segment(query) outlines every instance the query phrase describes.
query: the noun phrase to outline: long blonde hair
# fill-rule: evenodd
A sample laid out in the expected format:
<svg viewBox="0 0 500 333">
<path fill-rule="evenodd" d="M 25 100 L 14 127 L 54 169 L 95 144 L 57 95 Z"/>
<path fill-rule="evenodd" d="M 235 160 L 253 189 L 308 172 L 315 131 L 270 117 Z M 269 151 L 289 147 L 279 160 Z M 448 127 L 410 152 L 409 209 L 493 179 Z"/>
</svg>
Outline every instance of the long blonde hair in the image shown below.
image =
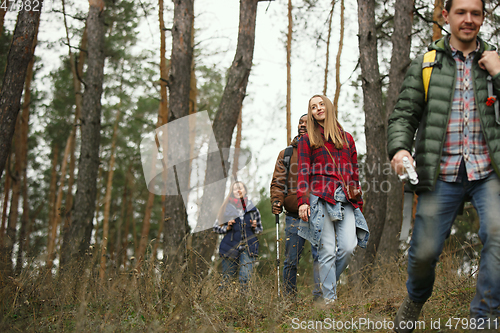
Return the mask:
<svg viewBox="0 0 500 333">
<path fill-rule="evenodd" d="M 236 184 L 240 184 L 244 187 L 245 191 L 245 197 L 248 193 L 247 188 L 245 184 L 241 181 L 234 181 L 231 185 L 229 193 L 221 206 L 217 215 L 217 218 L 220 226 L 224 225 L 227 221 L 224 221 L 224 216 L 226 208 L 228 203 L 231 198 L 235 198 L 233 192 L 234 187 Z"/>
<path fill-rule="evenodd" d="M 337 110 L 334 110 L 333 104 L 326 96 L 317 94 L 317 95 L 312 96 L 308 103 L 307 124 L 307 131 L 312 149 L 323 147 L 324 143 L 319 127 L 319 123 L 313 117 L 311 106 L 311 100 L 316 97 L 320 97 L 323 101 L 326 107 L 324 126 L 324 135 L 327 142 L 330 138 L 337 149 L 341 149 L 347 142 L 344 129 L 338 121 L 337 116 Z"/>
</svg>

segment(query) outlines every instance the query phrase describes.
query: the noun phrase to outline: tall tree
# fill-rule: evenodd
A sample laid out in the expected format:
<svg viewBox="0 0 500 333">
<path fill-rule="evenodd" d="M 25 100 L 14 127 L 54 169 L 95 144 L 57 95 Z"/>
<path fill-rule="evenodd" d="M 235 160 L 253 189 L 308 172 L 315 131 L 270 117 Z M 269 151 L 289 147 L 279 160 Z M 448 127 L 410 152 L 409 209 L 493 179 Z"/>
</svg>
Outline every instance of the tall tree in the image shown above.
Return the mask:
<svg viewBox="0 0 500 333">
<path fill-rule="evenodd" d="M 247 85 L 252 65 L 255 37 L 255 31 L 258 0 L 241 0 L 240 5 L 238 39 L 236 53 L 227 75 L 227 81 L 218 110 L 215 115 L 213 126 L 215 141 L 209 140 L 209 151 L 230 147 L 233 134 L 246 92 Z M 209 223 L 213 224 L 217 212 L 223 201 L 225 189 L 225 181 L 229 167 L 228 156 L 224 156 L 220 154 L 209 154 L 207 161 L 207 169 L 205 177 L 205 185 L 198 224 L 204 221 L 208 224 L 203 227 L 207 228 Z M 193 247 L 205 262 L 210 262 L 216 246 L 216 236 L 210 229 L 193 234 Z M 201 275 L 205 275 L 208 270 L 207 265 L 198 267 L 197 272 Z M 207 189 L 210 184 L 210 190 Z"/>
<path fill-rule="evenodd" d="M 435 0 L 434 4 L 433 21 L 434 21 L 433 28 L 433 35 L 432 39 L 433 41 L 438 39 L 442 37 L 442 28 L 445 23 L 444 17 L 442 15 L 442 11 L 444 7 L 444 0 Z"/>
<path fill-rule="evenodd" d="M 367 152 L 365 166 L 366 181 L 370 187 L 364 194 L 365 203 L 364 208 L 364 213 L 370 229 L 370 238 L 366 250 L 358 253 L 353 266 L 362 273 L 361 278 L 370 279 L 371 267 L 378 249 L 384 225 L 386 214 L 387 195 L 379 188 L 385 182 L 385 175 L 379 171 L 385 160 L 386 152 L 386 143 L 385 139 L 386 127 L 386 118 L 382 103 L 382 87 L 377 54 L 377 36 L 375 20 L 375 0 L 358 0 L 358 31 L 361 74 L 365 120 L 366 148 Z"/>
<path fill-rule="evenodd" d="M 233 178 L 237 179 L 237 172 L 239 168 L 238 163 L 239 165 L 239 151 L 241 147 L 242 135 L 242 112 L 240 111 L 238 118 L 237 124 L 237 128 L 235 144 L 235 151 L 233 161 L 233 165 L 232 172 Z"/>
<path fill-rule="evenodd" d="M 328 75 L 329 69 L 330 47 L 331 34 L 333 18 L 334 9 L 335 5 L 335 1 L 331 1 L 331 8 L 328 19 L 328 31 L 326 45 L 326 59 L 324 78 L 323 95 L 327 94 Z"/>
<path fill-rule="evenodd" d="M 24 9 L 19 12 L 12 41 L 7 60 L 7 65 L 0 94 L 0 177 L 2 176 L 6 161 L 9 154 L 17 118 L 20 108 L 21 97 L 28 67 L 33 55 L 33 44 L 37 31 L 41 11 L 28 11 Z M 40 8 L 44 0 L 40 0 Z"/>
<path fill-rule="evenodd" d="M 286 46 L 287 66 L 287 85 L 286 108 L 286 117 L 287 139 L 287 145 L 290 145 L 291 141 L 291 55 L 292 37 L 293 31 L 292 0 L 288 0 L 288 23 L 287 42 Z"/>
<path fill-rule="evenodd" d="M 336 60 L 336 86 L 335 93 L 333 101 L 334 110 L 337 115 L 338 113 L 338 105 L 340 94 L 341 87 L 340 76 L 340 62 L 343 49 L 345 21 L 345 11 L 344 0 L 341 0 L 340 26 L 340 32 L 339 45 Z M 333 4 L 332 9 L 333 11 Z M 326 80 L 325 85 L 326 87 Z"/>
<path fill-rule="evenodd" d="M 104 0 L 89 0 L 89 11 L 87 19 L 88 63 L 85 81 L 85 89 L 82 102 L 81 149 L 78 170 L 77 190 L 75 198 L 75 203 L 70 226 L 68 248 L 62 252 L 66 265 L 71 258 L 79 259 L 83 258 L 90 242 L 97 190 L 96 185 L 99 166 L 99 155 L 101 120 L 101 97 L 103 89 L 104 65 L 105 56 L 104 51 L 104 37 L 105 33 L 104 18 Z"/>
<path fill-rule="evenodd" d="M 7 209 L 9 201 L 9 198 L 11 190 L 10 159 L 8 159 L 7 162 L 4 187 L 4 192 L 2 210 L 2 214 L 0 224 L 1 222 L 0 231 L 0 252 L 3 247 L 5 239 L 4 240 L 5 235 L 7 219 Z"/>
<path fill-rule="evenodd" d="M 25 250 L 25 245 L 29 243 L 26 240 L 29 218 L 28 178 L 27 175 L 28 153 L 28 143 L 29 129 L 30 109 L 32 106 L 32 99 L 31 86 L 34 70 L 35 57 L 32 57 L 27 69 L 24 91 L 24 100 L 22 106 L 22 110 L 20 118 L 19 139 L 18 146 L 19 144 L 18 153 L 19 161 L 21 169 L 20 177 L 21 185 L 21 192 L 23 200 L 20 231 L 19 238 L 19 247 L 17 252 L 16 271 L 16 275 L 20 274 Z M 39 20 L 38 19 L 32 49 L 32 54 L 34 54 L 37 43 L 38 28 Z"/>
<path fill-rule="evenodd" d="M 412 31 L 414 0 L 396 0 L 394 18 L 394 28 L 391 39 L 392 45 L 391 66 L 389 72 L 389 84 L 386 95 L 385 106 L 387 120 L 394 108 L 407 69 L 410 63 L 410 55 Z M 397 254 L 399 247 L 399 234 L 401 229 L 403 196 L 401 195 L 403 191 L 402 185 L 395 173 L 388 174 L 388 188 L 383 188 L 387 191 L 387 214 L 380 249 L 382 256 L 386 258 L 394 258 Z M 386 168 L 390 169 L 386 161 Z"/>
<path fill-rule="evenodd" d="M 174 20 L 172 30 L 172 42 L 171 65 L 168 85 L 170 94 L 169 99 L 169 110 L 168 123 L 189 115 L 192 61 L 193 57 L 192 32 L 194 16 L 194 0 L 174 0 Z M 164 228 L 165 254 L 168 262 L 175 261 L 182 257 L 183 251 L 177 252 L 184 238 L 189 232 L 189 227 L 187 219 L 187 213 L 182 196 L 179 192 L 178 195 L 167 196 L 165 200 L 165 224 Z M 182 135 L 168 135 L 168 147 L 175 147 L 181 154 L 189 159 L 189 126 L 183 130 L 178 132 Z M 167 160 L 167 168 L 174 167 L 174 174 L 170 174 L 166 177 L 175 177 L 175 182 L 185 188 L 189 182 L 189 172 L 185 170 L 179 170 Z"/>
<path fill-rule="evenodd" d="M 71 219 L 70 215 L 72 210 L 73 202 L 73 188 L 75 179 L 76 159 L 75 155 L 77 132 L 79 128 L 82 105 L 82 92 L 81 94 L 82 84 L 81 79 L 83 76 L 83 67 L 86 59 L 87 37 L 87 28 L 85 27 L 80 44 L 80 51 L 76 62 L 75 57 L 71 49 L 68 27 L 66 21 L 66 14 L 64 17 L 66 35 L 68 46 L 74 94 L 75 98 L 75 113 L 71 135 L 70 160 L 68 170 L 69 175 L 65 205 L 64 216 L 64 222 L 62 230 L 63 238 L 61 248 L 67 248 L 67 243 L 69 240 L 69 227 Z M 65 14 L 65 3 L 63 0 L 63 14 Z M 60 268 L 64 263 L 64 258 L 62 257 Z"/>
<path fill-rule="evenodd" d="M 121 113 L 121 103 L 119 103 L 114 126 L 113 131 L 111 153 L 108 172 L 108 178 L 106 188 L 106 192 L 104 202 L 103 236 L 102 237 L 101 249 L 100 268 L 99 274 L 101 283 L 104 283 L 105 276 L 106 262 L 108 242 L 109 232 L 109 224 L 111 204 L 112 192 L 112 188 L 115 164 L 115 154 L 118 131 L 118 127 L 120 119 Z"/>
<path fill-rule="evenodd" d="M 51 270 L 52 268 L 55 255 L 56 240 L 58 232 L 59 225 L 61 220 L 61 211 L 63 195 L 63 191 L 66 175 L 67 170 L 68 160 L 72 143 L 72 134 L 70 134 L 67 140 L 62 161 L 60 173 L 59 186 L 56 193 L 55 186 L 51 194 L 53 193 L 54 199 L 53 209 L 51 209 L 51 217 L 49 220 L 50 229 L 49 227 L 50 233 L 48 238 L 47 253 L 47 257 L 46 266 L 47 270 Z M 53 173 L 55 177 L 55 173 L 56 165 L 54 164 Z M 57 185 L 54 176 L 53 183 L 54 185 Z"/>
</svg>

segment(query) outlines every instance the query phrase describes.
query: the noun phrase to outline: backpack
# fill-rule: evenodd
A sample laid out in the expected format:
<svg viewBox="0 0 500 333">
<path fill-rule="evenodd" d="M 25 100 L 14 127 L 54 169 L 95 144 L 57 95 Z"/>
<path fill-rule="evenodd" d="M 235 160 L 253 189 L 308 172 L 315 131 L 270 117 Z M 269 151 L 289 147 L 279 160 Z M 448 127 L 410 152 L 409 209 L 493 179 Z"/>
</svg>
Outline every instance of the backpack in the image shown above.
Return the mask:
<svg viewBox="0 0 500 333">
<path fill-rule="evenodd" d="M 424 56 L 422 64 L 422 74 L 424 87 L 425 95 L 425 100 L 427 103 L 427 98 L 430 79 L 433 67 L 436 65 L 437 61 L 435 61 L 436 55 L 436 50 L 432 50 L 425 53 Z"/>
<path fill-rule="evenodd" d="M 284 165 L 286 169 L 286 179 L 285 183 L 284 196 L 286 197 L 288 194 L 288 183 L 290 168 L 290 163 L 291 157 L 293 153 L 293 147 L 294 146 L 290 145 L 285 149 L 283 160 Z"/>
</svg>

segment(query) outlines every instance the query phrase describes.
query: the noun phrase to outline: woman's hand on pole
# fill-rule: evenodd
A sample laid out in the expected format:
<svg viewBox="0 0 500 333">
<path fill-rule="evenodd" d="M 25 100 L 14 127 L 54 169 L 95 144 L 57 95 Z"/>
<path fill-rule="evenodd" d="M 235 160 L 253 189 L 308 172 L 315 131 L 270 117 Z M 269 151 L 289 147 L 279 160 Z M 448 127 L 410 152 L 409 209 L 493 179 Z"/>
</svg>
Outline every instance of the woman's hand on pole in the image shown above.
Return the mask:
<svg viewBox="0 0 500 333">
<path fill-rule="evenodd" d="M 299 208 L 299 216 L 303 221 L 307 222 L 310 214 L 310 206 L 307 204 L 302 204 Z"/>
<path fill-rule="evenodd" d="M 232 226 L 235 222 L 234 218 L 233 220 L 228 221 L 227 230 L 228 231 L 232 229 Z"/>
</svg>

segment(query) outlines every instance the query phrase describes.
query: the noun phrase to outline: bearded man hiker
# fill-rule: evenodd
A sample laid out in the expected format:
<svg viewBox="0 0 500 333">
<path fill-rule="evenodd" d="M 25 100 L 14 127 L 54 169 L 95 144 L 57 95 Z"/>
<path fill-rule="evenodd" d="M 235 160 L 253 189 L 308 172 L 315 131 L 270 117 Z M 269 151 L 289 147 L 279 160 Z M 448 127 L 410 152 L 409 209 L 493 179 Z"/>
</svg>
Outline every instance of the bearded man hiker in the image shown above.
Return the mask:
<svg viewBox="0 0 500 333">
<path fill-rule="evenodd" d="M 397 312 L 395 326 L 397 332 L 412 332 L 424 304 L 431 295 L 435 278 L 435 267 L 456 216 L 464 200 L 470 200 L 478 213 L 480 221 L 479 236 L 483 245 L 477 278 L 476 293 L 470 305 L 469 329 L 480 332 L 491 331 L 497 332 L 499 326 L 500 302 L 500 117 L 497 98 L 500 92 L 500 61 L 496 48 L 477 37 L 485 15 L 485 0 L 448 0 L 442 13 L 445 20 L 450 26 L 450 34 L 432 43 L 428 49 L 436 51 L 435 60 L 429 64 L 424 63 L 422 56 L 415 59 L 409 67 L 394 111 L 390 117 L 388 127 L 388 151 L 392 166 L 399 175 L 403 173 L 402 161 L 405 156 L 413 163 L 411 154 L 415 132 L 419 129 L 415 146 L 415 159 L 419 182 L 415 190 L 419 197 L 415 221 L 408 257 L 407 295 Z M 433 66 L 428 89 L 424 87 L 422 69 L 426 66 Z"/>
</svg>

